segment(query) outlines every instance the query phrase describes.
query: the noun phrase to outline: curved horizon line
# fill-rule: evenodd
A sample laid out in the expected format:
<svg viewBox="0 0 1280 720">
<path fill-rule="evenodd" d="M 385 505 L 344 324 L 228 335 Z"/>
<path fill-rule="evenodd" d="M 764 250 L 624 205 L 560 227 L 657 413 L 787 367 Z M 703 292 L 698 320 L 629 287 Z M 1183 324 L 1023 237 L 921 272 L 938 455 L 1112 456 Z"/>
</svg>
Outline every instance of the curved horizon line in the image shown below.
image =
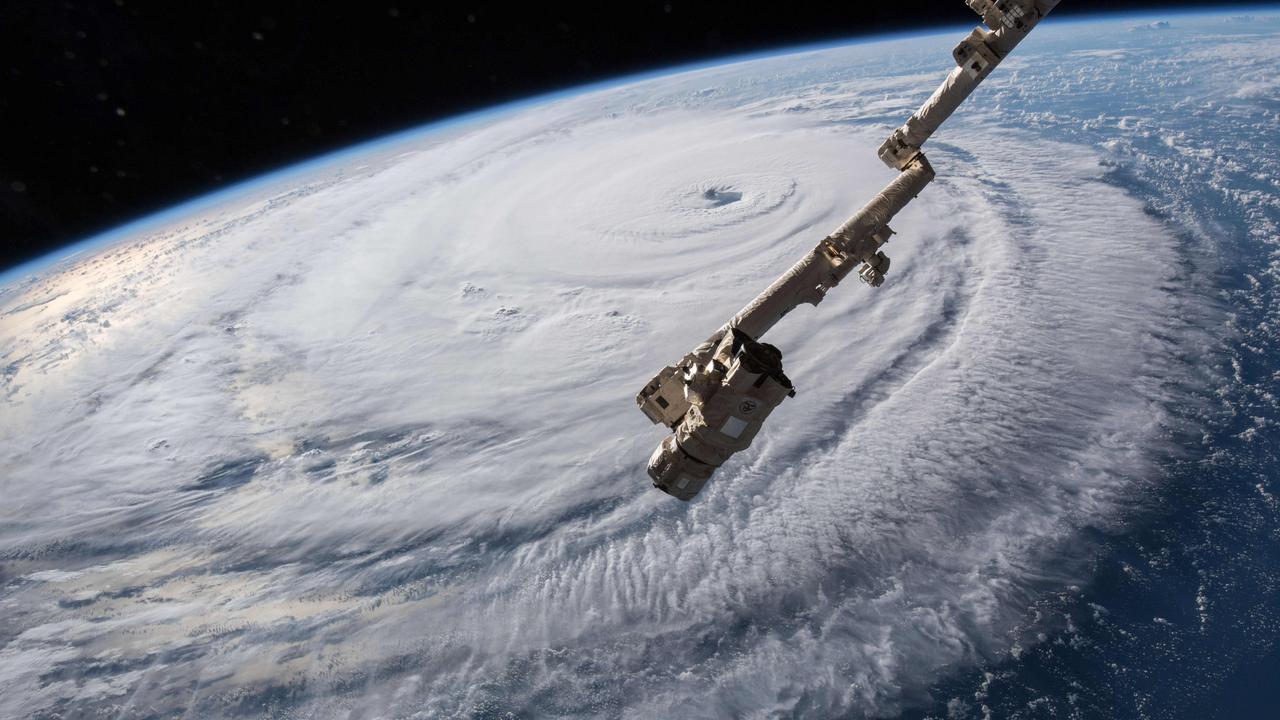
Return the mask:
<svg viewBox="0 0 1280 720">
<path fill-rule="evenodd" d="M 177 214 L 187 215 L 291 175 L 339 160 L 343 157 L 433 134 L 449 128 L 465 126 L 532 106 L 544 105 L 567 97 L 606 90 L 656 79 L 735 64 L 854 46 L 926 37 L 969 27 L 968 22 L 931 25 L 925 29 L 892 31 L 869 35 L 844 36 L 724 55 L 708 59 L 663 66 L 542 92 L 407 126 L 362 139 L 307 159 L 290 162 L 237 181 L 223 188 L 206 191 L 162 208 L 144 212 L 131 219 L 71 241 L 0 271 L 0 299 L 7 287 L 23 275 L 43 271 L 46 266 L 70 260 L 120 236 L 172 221 Z M 1117 9 L 1074 14 L 1055 21 L 1055 25 L 1080 24 L 1157 16 L 1228 15 L 1235 11 L 1262 8 L 1280 9 L 1280 2 L 1250 3 L 1246 1 L 1225 6 L 1204 6 L 1164 11 Z"/>
</svg>

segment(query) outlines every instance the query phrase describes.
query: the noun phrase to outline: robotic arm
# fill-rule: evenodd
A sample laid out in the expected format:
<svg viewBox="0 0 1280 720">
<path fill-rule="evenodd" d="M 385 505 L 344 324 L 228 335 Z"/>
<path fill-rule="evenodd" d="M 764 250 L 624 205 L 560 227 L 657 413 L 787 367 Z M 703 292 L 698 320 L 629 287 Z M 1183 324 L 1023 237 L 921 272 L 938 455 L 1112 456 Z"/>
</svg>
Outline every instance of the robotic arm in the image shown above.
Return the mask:
<svg viewBox="0 0 1280 720">
<path fill-rule="evenodd" d="M 672 430 L 650 457 L 647 470 L 656 488 L 685 501 L 694 498 L 721 463 L 749 446 L 772 410 L 796 392 L 782 369 L 780 350 L 758 340 L 789 311 L 802 304 L 816 305 L 856 267 L 859 279 L 875 288 L 882 284 L 891 261 L 880 249 L 893 233 L 887 223 L 936 176 L 920 148 L 940 125 L 1054 6 L 1059 0 L 966 0 L 966 4 L 982 17 L 988 29 L 978 27 L 953 50 L 957 66 L 923 105 L 881 145 L 877 155 L 890 167 L 900 171 L 897 177 L 852 217 L 823 240 L 709 338 L 674 365 L 663 368 L 636 396 L 637 405 L 654 424 L 661 423 Z"/>
</svg>

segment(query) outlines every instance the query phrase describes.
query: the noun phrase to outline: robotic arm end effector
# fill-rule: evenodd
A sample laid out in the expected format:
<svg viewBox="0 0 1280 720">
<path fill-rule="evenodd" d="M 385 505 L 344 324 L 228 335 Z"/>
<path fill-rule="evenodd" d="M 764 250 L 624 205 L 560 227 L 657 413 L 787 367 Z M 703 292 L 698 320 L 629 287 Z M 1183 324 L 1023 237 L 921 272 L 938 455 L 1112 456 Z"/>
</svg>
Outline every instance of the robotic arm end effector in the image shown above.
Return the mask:
<svg viewBox="0 0 1280 720">
<path fill-rule="evenodd" d="M 705 363 L 696 363 L 678 373 L 667 373 L 674 368 L 669 365 L 636 399 L 649 417 L 673 426 L 674 433 L 665 438 L 650 457 L 647 469 L 655 487 L 681 500 L 691 500 L 721 464 L 734 454 L 748 447 L 773 409 L 795 393 L 791 382 L 782 371 L 781 352 L 774 346 L 758 342 L 732 327 Z M 666 417 L 682 409 L 681 416 L 672 423 L 666 423 Z M 651 415 L 647 403 L 660 410 Z"/>
</svg>

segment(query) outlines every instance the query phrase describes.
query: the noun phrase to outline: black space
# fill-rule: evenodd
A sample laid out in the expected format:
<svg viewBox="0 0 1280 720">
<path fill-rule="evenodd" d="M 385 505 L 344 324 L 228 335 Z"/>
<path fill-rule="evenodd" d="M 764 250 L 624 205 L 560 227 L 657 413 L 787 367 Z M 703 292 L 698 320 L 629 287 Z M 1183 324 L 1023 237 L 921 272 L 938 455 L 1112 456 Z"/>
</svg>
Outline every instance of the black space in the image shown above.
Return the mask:
<svg viewBox="0 0 1280 720">
<path fill-rule="evenodd" d="M 978 20 L 959 0 L 865 3 L 780 1 L 761 5 L 684 0 L 598 2 L 591 6 L 555 3 L 415 3 L 398 0 L 341 3 L 295 2 L 6 0 L 0 4 L 0 210 L 0 270 L 119 223 L 274 168 L 371 137 L 501 101 L 627 73 L 777 46 Z M 1208 3 L 1063 0 L 1057 15 Z"/>
</svg>

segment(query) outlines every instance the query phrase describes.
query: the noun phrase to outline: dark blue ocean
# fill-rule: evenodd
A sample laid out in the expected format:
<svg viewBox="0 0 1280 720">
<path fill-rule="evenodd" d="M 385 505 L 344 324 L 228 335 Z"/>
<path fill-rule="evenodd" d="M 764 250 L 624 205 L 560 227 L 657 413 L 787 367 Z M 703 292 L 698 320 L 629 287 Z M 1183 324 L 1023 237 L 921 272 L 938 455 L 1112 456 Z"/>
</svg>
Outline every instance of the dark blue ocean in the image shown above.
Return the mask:
<svg viewBox="0 0 1280 720">
<path fill-rule="evenodd" d="M 1179 359 L 1202 384 L 1171 389 L 1180 402 L 1166 409 L 1184 424 L 1167 428 L 1176 450 L 1164 461 L 1161 476 L 1129 514 L 1121 532 L 1092 528 L 1096 545 L 1088 555 L 1090 581 L 1039 601 L 1017 634 L 1015 650 L 936 683 L 933 704 L 907 717 L 1079 718 L 1280 718 L 1280 428 L 1276 397 L 1280 365 L 1277 281 L 1280 157 L 1280 105 L 1274 51 L 1257 52 L 1259 38 L 1275 49 L 1280 23 L 1256 10 L 1234 16 L 1191 14 L 1135 19 L 1126 31 L 1100 33 L 1067 50 L 1096 47 L 1098 62 L 1032 81 L 1038 92 L 1023 93 L 1009 121 L 1045 131 L 1047 137 L 1091 144 L 1107 153 L 1107 181 L 1144 202 L 1148 211 L 1180 238 L 1188 304 L 1202 308 L 1184 318 L 1190 330 L 1204 332 L 1202 344 Z M 1226 48 L 1226 63 L 1204 63 L 1210 47 Z M 1070 84 L 1070 92 L 1056 91 L 1054 83 Z"/>
</svg>

